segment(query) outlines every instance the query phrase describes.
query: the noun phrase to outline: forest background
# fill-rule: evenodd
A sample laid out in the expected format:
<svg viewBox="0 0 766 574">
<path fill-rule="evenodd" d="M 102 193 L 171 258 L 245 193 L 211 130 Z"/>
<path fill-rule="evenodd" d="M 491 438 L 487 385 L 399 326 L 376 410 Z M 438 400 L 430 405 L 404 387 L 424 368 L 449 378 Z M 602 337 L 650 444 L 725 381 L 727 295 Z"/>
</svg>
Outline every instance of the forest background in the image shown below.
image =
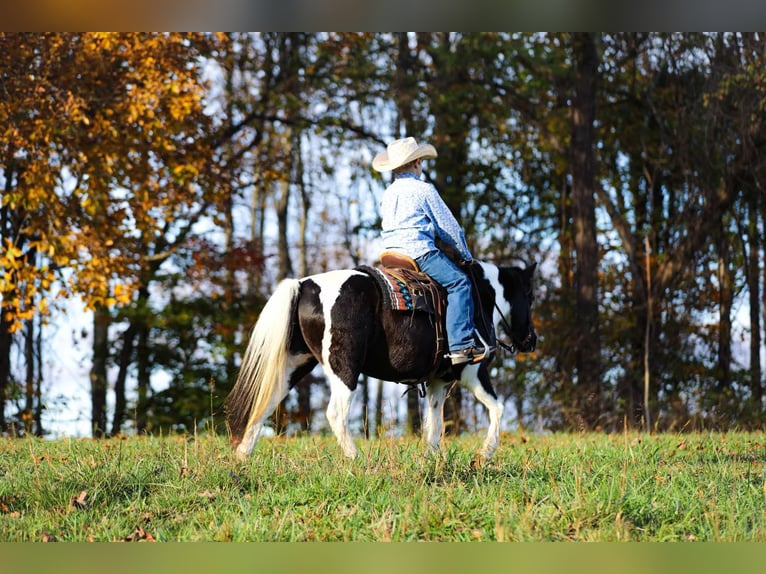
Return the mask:
<svg viewBox="0 0 766 574">
<path fill-rule="evenodd" d="M 0 34 L 0 235 L 0 294 L 0 428 L 4 433 L 45 435 L 50 412 L 65 412 L 71 387 L 56 367 L 65 358 L 82 353 L 92 436 L 225 429 L 221 407 L 236 375 L 249 330 L 278 279 L 374 262 L 379 220 L 376 205 L 388 179 L 370 170 L 371 157 L 404 133 L 434 144 L 440 153 L 425 170 L 465 228 L 474 255 L 501 264 L 538 263 L 535 312 L 540 342 L 535 355 L 500 356 L 492 368 L 496 388 L 509 405 L 506 426 L 553 430 L 761 428 L 764 414 L 762 371 L 766 234 L 766 122 L 766 41 L 761 33 L 464 33 L 5 34 Z M 366 433 L 419 429 L 418 397 L 409 392 L 401 417 L 378 382 L 364 379 L 357 408 L 358 429 Z M 318 370 L 301 383 L 272 422 L 276 432 L 322 427 L 326 387 Z M 481 415 L 457 391 L 448 406 L 449 432 L 482 423 Z M 52 344 L 68 334 L 72 345 Z M 87 316 L 87 327 L 71 327 Z"/>
</svg>

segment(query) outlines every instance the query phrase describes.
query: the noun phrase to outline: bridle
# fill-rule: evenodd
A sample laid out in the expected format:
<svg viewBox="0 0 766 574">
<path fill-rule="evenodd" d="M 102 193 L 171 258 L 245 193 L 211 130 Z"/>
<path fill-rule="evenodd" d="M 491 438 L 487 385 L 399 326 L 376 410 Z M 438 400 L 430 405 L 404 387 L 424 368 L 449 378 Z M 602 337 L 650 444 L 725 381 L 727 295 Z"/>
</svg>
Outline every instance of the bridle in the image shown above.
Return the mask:
<svg viewBox="0 0 766 574">
<path fill-rule="evenodd" d="M 499 306 L 496 297 L 493 301 L 494 308 L 498 311 L 501 319 L 501 324 L 508 337 L 512 339 L 512 328 Z M 511 341 L 510 345 L 502 341 L 495 334 L 496 344 L 512 355 L 517 353 L 518 349 L 517 345 Z M 474 266 L 469 264 L 466 267 L 471 276 L 471 281 L 476 301 L 482 301 L 479 293 L 473 267 Z M 491 333 L 493 329 L 488 328 L 486 315 L 482 310 L 480 314 L 486 332 Z M 525 339 L 519 344 L 524 347 L 532 338 L 534 332 L 530 329 Z"/>
<path fill-rule="evenodd" d="M 499 307 L 495 299 L 494 304 L 495 309 L 499 312 L 501 318 L 501 322 L 502 326 L 506 333 L 510 336 L 511 332 L 511 327 L 506 318 Z M 517 346 L 512 342 L 509 344 L 502 342 L 499 337 L 496 336 L 496 341 L 499 346 L 508 352 L 513 355 L 517 352 Z M 523 342 L 524 343 L 528 342 L 531 337 L 531 331 Z"/>
</svg>

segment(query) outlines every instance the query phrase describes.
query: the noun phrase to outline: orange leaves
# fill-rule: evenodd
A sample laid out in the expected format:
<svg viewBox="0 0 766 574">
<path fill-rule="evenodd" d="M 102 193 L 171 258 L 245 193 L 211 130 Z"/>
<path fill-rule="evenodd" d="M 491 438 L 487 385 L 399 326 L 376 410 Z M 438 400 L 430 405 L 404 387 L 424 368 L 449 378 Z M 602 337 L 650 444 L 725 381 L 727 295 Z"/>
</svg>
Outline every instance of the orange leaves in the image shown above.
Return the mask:
<svg viewBox="0 0 766 574">
<path fill-rule="evenodd" d="M 88 508 L 87 496 L 87 492 L 82 490 L 79 494 L 70 498 L 69 507 L 74 510 L 82 510 Z"/>
<path fill-rule="evenodd" d="M 81 295 L 87 308 L 128 304 L 141 272 L 151 266 L 148 256 L 156 252 L 154 241 L 169 249 L 162 234 L 201 203 L 203 193 L 216 194 L 211 185 L 194 185 L 212 165 L 213 148 L 196 143 L 211 123 L 202 108 L 202 89 L 197 66 L 216 37 L 196 34 L 91 33 L 77 34 L 0 35 L 0 50 L 9 62 L 0 109 L 0 150 L 4 150 L 4 176 L 13 185 L 2 194 L 2 204 L 9 212 L 8 225 L 1 229 L 0 286 L 4 313 L 15 325 L 48 307 L 46 293 L 57 277 L 62 280 L 61 296 Z"/>
<path fill-rule="evenodd" d="M 142 541 L 151 542 L 155 542 L 156 540 L 152 535 L 152 534 L 146 531 L 139 525 L 134 531 L 123 539 L 123 541 L 128 542 L 137 542 Z"/>
<path fill-rule="evenodd" d="M 17 332 L 21 327 L 23 321 L 31 318 L 37 313 L 45 315 L 48 309 L 47 299 L 38 297 L 40 290 L 47 288 L 54 279 L 53 273 L 49 268 L 44 266 L 39 268 L 35 266 L 37 256 L 35 248 L 23 250 L 6 238 L 3 242 L 3 249 L 0 253 L 0 296 L 2 300 L 2 312 L 11 332 Z"/>
</svg>

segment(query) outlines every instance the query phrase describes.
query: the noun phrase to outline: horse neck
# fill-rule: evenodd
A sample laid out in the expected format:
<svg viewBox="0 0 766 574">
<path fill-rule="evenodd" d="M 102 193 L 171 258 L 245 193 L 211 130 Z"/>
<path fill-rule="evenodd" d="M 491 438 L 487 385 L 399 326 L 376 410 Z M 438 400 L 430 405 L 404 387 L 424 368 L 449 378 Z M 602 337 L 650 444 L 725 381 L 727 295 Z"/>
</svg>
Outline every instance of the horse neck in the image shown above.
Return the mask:
<svg viewBox="0 0 766 574">
<path fill-rule="evenodd" d="M 474 299 L 480 306 L 486 317 L 492 318 L 496 307 L 501 301 L 497 299 L 503 298 L 502 287 L 499 281 L 499 267 L 495 264 L 479 261 L 478 262 L 482 270 L 482 276 L 478 277 L 474 272 L 470 278 L 474 285 L 475 293 Z M 494 297 L 491 295 L 494 290 Z M 496 286 L 500 286 L 499 291 Z M 478 296 L 475 295 L 478 290 Z"/>
</svg>

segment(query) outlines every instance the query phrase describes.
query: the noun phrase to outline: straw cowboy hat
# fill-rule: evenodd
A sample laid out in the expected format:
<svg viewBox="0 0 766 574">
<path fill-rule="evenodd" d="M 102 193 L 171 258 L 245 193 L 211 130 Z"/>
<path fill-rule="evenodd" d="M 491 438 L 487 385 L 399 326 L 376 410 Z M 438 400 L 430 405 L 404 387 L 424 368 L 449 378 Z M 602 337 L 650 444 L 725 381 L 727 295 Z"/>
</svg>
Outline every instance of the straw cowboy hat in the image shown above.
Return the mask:
<svg viewBox="0 0 766 574">
<path fill-rule="evenodd" d="M 395 169 L 419 158 L 433 158 L 437 157 L 436 149 L 430 144 L 418 144 L 413 136 L 400 139 L 394 141 L 388 145 L 386 150 L 377 154 L 373 159 L 372 166 L 375 170 L 381 172 Z"/>
</svg>

